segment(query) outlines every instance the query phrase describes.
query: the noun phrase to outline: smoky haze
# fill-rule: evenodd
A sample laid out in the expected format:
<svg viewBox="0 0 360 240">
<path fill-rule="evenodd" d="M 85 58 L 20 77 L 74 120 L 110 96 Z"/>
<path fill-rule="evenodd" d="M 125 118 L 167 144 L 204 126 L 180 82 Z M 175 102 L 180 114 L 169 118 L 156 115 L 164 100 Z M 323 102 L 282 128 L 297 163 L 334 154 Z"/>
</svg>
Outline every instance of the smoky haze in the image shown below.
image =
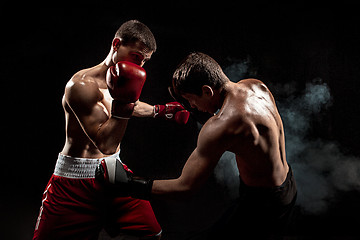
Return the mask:
<svg viewBox="0 0 360 240">
<path fill-rule="evenodd" d="M 286 139 L 287 158 L 289 163 L 293 166 L 298 187 L 298 198 L 297 203 L 307 212 L 317 214 L 326 211 L 329 205 L 336 195 L 337 191 L 360 191 L 360 159 L 353 156 L 345 155 L 337 142 L 319 138 L 314 138 L 309 135 L 314 126 L 312 124 L 315 118 L 319 119 L 327 109 L 331 106 L 332 102 L 331 92 L 329 86 L 320 79 L 314 79 L 311 83 L 307 83 L 305 89 L 300 96 L 294 97 L 290 95 L 288 98 L 278 103 L 279 110 L 283 120 L 285 129 Z"/>
</svg>

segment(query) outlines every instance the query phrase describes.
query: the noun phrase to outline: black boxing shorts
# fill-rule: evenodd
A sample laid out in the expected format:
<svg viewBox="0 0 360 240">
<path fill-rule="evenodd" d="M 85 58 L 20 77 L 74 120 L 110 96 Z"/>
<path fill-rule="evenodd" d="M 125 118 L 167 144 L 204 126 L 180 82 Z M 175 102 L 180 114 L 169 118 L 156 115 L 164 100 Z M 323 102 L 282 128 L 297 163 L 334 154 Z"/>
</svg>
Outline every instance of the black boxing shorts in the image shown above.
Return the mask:
<svg viewBox="0 0 360 240">
<path fill-rule="evenodd" d="M 247 229 L 249 232 L 258 231 L 258 234 L 263 234 L 265 235 L 269 233 L 277 235 L 286 232 L 286 228 L 290 224 L 291 218 L 297 195 L 297 189 L 295 179 L 290 165 L 285 181 L 280 186 L 274 187 L 256 187 L 248 186 L 240 179 L 240 196 L 239 207 L 237 216 L 241 216 L 240 225 Z"/>
<path fill-rule="evenodd" d="M 295 200 L 297 191 L 296 185 L 293 173 L 290 164 L 289 166 L 289 170 L 287 174 L 286 178 L 283 183 L 279 186 L 275 187 L 256 187 L 248 186 L 244 183 L 240 176 L 240 201 L 248 202 L 250 204 L 257 204 L 271 207 L 272 208 L 276 208 L 276 212 L 282 212 L 281 209 L 285 208 Z"/>
<path fill-rule="evenodd" d="M 248 186 L 240 179 L 240 186 L 239 199 L 228 209 L 224 215 L 214 226 L 208 237 L 209 240 L 216 239 L 230 239 L 234 236 L 243 239 L 269 239 L 266 237 L 282 235 L 287 233 L 291 222 L 297 194 L 297 189 L 293 173 L 289 164 L 289 170 L 285 180 L 279 187 L 256 187 Z"/>
</svg>

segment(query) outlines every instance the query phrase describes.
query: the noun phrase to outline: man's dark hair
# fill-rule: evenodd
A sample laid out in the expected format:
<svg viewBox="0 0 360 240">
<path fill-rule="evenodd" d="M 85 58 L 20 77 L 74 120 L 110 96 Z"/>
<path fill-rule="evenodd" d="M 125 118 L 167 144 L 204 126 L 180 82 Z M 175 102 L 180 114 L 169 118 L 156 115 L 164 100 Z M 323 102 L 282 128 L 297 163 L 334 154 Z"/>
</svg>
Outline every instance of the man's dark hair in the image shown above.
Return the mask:
<svg viewBox="0 0 360 240">
<path fill-rule="evenodd" d="M 146 25 L 142 23 L 137 20 L 131 20 L 122 24 L 118 30 L 117 31 L 115 35 L 116 38 L 121 38 L 122 42 L 124 45 L 128 45 L 137 42 L 135 41 L 139 41 L 142 43 L 151 51 L 155 52 L 157 47 L 156 43 L 155 38 L 151 31 Z"/>
<path fill-rule="evenodd" d="M 173 75 L 173 86 L 175 91 L 180 94 L 184 93 L 188 93 L 195 94 L 201 97 L 202 93 L 202 85 L 208 85 L 216 89 L 220 89 L 224 85 L 226 77 L 221 68 L 219 64 L 213 59 L 209 56 L 203 53 L 195 52 L 188 55 L 179 65 L 175 71 Z"/>
</svg>

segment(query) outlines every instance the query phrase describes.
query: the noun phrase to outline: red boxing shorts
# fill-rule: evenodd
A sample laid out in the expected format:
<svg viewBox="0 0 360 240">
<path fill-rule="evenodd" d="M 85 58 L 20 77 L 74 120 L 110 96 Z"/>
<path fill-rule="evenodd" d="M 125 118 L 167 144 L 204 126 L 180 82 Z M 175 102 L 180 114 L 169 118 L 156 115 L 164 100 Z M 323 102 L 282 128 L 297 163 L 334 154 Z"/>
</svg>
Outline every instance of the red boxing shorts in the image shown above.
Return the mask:
<svg viewBox="0 0 360 240">
<path fill-rule="evenodd" d="M 115 197 L 113 193 L 106 190 L 95 180 L 95 168 L 103 158 L 99 159 L 91 159 L 77 158 L 66 156 L 59 154 L 54 173 L 50 179 L 44 191 L 39 215 L 36 224 L 33 239 L 98 239 L 99 232 L 103 228 L 113 237 L 121 233 L 141 237 L 159 236 L 161 232 L 161 228 L 157 221 L 149 201 L 142 200 L 129 197 Z M 109 157 L 117 157 L 118 154 Z M 130 171 L 124 164 L 126 170 Z"/>
</svg>

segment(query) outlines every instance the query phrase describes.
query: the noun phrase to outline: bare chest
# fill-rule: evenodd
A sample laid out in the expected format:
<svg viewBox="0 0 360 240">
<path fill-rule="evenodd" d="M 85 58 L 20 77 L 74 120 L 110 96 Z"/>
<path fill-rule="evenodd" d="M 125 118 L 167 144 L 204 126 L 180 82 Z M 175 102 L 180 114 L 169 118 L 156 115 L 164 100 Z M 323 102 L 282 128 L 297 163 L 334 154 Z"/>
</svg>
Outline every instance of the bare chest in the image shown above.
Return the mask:
<svg viewBox="0 0 360 240">
<path fill-rule="evenodd" d="M 111 106 L 113 98 L 111 96 L 108 90 L 109 89 L 99 89 L 103 95 L 103 97 L 99 103 L 103 108 L 104 112 L 108 115 L 110 114 L 111 110 Z"/>
</svg>

